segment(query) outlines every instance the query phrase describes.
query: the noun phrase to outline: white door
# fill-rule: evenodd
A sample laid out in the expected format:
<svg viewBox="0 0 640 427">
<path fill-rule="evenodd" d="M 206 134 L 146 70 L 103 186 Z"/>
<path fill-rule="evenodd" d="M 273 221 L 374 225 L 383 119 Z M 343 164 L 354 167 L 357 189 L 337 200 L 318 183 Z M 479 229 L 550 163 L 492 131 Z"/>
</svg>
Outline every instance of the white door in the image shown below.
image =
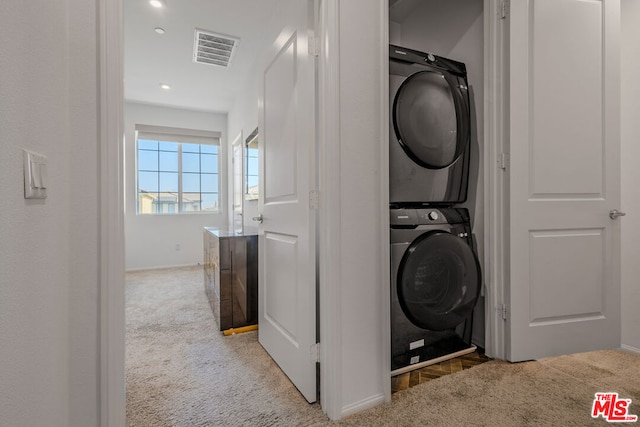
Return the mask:
<svg viewBox="0 0 640 427">
<path fill-rule="evenodd" d="M 610 210 L 620 209 L 620 157 L 619 0 L 511 0 L 510 5 L 510 238 L 510 276 L 507 335 L 507 359 L 516 361 L 620 346 L 620 219 L 610 219 Z"/>
<path fill-rule="evenodd" d="M 232 144 L 232 158 L 233 180 L 233 205 L 232 210 L 233 214 L 233 230 L 237 233 L 242 233 L 243 229 L 243 219 L 244 179 L 244 161 L 243 163 L 244 142 L 242 136 L 242 132 L 240 132 Z"/>
<path fill-rule="evenodd" d="M 277 38 L 260 73 L 261 82 L 259 131 L 261 136 L 260 145 L 260 172 L 259 209 L 262 219 L 259 230 L 259 341 L 309 402 L 316 401 L 316 361 L 314 357 L 316 338 L 315 213 L 310 207 L 310 191 L 315 189 L 314 146 L 315 142 L 315 59 L 308 51 L 312 20 L 309 12 L 314 9 L 305 1 L 287 1 L 285 27 Z"/>
</svg>

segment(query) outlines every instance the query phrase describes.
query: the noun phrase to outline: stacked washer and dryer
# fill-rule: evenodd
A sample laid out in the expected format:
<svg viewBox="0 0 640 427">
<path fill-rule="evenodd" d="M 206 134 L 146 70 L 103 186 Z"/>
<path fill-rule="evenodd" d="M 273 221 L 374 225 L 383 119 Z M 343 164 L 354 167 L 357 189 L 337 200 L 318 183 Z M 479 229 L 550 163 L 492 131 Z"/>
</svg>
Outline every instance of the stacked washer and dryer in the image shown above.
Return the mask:
<svg viewBox="0 0 640 427">
<path fill-rule="evenodd" d="M 476 347 L 471 344 L 473 310 L 479 297 L 482 283 L 480 265 L 474 249 L 469 210 L 456 206 L 466 201 L 470 159 L 470 102 L 465 64 L 431 54 L 390 45 L 390 221 L 391 261 L 391 374 L 395 375 L 474 351 Z"/>
</svg>

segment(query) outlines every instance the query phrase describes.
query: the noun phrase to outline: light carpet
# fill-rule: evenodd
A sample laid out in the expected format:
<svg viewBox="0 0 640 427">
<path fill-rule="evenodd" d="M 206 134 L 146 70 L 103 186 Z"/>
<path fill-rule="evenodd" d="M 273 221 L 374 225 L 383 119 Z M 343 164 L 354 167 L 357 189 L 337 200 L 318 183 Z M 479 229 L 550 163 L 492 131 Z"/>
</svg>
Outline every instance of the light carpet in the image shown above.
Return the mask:
<svg viewBox="0 0 640 427">
<path fill-rule="evenodd" d="M 223 338 L 216 325 L 204 292 L 202 267 L 189 267 L 128 273 L 126 283 L 126 347 L 127 425 L 133 427 L 190 426 L 462 426 L 603 426 L 608 424 L 601 418 L 592 420 L 590 413 L 595 392 L 612 391 L 633 401 L 629 413 L 640 415 L 640 356 L 620 351 L 604 351 L 549 358 L 538 361 L 513 364 L 496 360 L 422 384 L 394 394 L 390 402 L 345 418 L 339 422 L 330 422 L 317 404 L 308 404 L 257 341 L 257 331 Z"/>
</svg>

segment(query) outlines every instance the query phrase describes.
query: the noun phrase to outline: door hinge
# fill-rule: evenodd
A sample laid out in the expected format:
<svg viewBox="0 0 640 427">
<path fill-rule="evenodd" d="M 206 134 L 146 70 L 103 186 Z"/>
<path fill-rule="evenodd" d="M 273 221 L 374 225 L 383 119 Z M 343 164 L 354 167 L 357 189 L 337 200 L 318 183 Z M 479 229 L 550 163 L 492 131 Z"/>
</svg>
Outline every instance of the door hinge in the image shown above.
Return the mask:
<svg viewBox="0 0 640 427">
<path fill-rule="evenodd" d="M 502 303 L 501 310 L 501 315 L 502 319 L 506 321 L 507 320 L 508 312 L 507 305 L 504 303 Z"/>
<path fill-rule="evenodd" d="M 500 18 L 505 20 L 509 13 L 509 1 L 507 0 L 505 0 L 501 2 L 500 7 Z"/>
<path fill-rule="evenodd" d="M 508 166 L 509 162 L 509 154 L 507 153 L 500 153 L 497 158 L 497 163 L 499 168 L 503 170 L 506 170 Z"/>
<path fill-rule="evenodd" d="M 311 190 L 309 193 L 309 208 L 312 209 L 319 209 L 320 205 L 320 194 L 318 190 Z"/>
<path fill-rule="evenodd" d="M 310 350 L 311 362 L 314 363 L 320 363 L 320 343 L 316 343 L 311 346 Z"/>
<path fill-rule="evenodd" d="M 311 34 L 308 39 L 308 46 L 309 54 L 316 57 L 320 55 L 320 49 L 321 45 L 320 38 L 315 36 L 316 35 Z"/>
</svg>

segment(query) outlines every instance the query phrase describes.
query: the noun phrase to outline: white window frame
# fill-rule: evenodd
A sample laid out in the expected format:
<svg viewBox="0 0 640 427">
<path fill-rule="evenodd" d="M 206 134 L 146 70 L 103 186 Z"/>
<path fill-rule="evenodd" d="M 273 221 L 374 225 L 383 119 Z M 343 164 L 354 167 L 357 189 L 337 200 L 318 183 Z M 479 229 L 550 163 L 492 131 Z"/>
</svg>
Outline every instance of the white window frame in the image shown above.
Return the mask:
<svg viewBox="0 0 640 427">
<path fill-rule="evenodd" d="M 178 215 L 201 214 L 220 214 L 222 211 L 223 194 L 222 175 L 222 163 L 221 159 L 222 155 L 221 136 L 221 132 L 150 125 L 136 124 L 135 129 L 135 156 L 136 160 L 135 164 L 136 182 L 135 194 L 136 200 L 136 215 Z M 178 143 L 178 193 L 178 209 L 174 212 L 161 212 L 141 213 L 139 199 L 139 166 L 138 162 L 139 148 L 138 141 L 141 139 L 163 142 Z M 217 176 L 218 184 L 217 188 L 218 208 L 215 210 L 183 211 L 182 200 L 183 202 L 182 173 L 182 144 L 192 144 L 217 146 Z"/>
</svg>

